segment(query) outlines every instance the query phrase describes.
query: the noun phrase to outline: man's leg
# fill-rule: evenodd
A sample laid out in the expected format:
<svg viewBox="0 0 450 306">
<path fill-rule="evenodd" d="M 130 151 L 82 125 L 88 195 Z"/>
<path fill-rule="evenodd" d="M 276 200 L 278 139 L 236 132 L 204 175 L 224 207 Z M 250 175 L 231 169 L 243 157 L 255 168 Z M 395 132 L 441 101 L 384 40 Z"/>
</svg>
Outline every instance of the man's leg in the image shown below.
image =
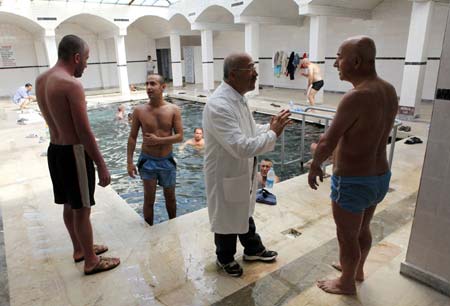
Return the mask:
<svg viewBox="0 0 450 306">
<path fill-rule="evenodd" d="M 247 233 L 238 235 L 241 243 L 244 247 L 244 254 L 250 255 L 254 255 L 263 252 L 265 249 L 260 237 L 256 232 L 256 226 L 253 218 L 251 216 L 249 219 L 249 230 Z"/>
<path fill-rule="evenodd" d="M 317 92 L 317 90 L 315 90 L 315 89 L 311 87 L 307 94 L 308 99 L 309 103 L 311 106 L 315 106 L 315 96 Z"/>
<path fill-rule="evenodd" d="M 73 246 L 73 258 L 79 258 L 83 257 L 83 250 L 76 234 L 74 223 L 74 221 L 75 223 L 73 210 L 69 204 L 64 204 L 63 217 L 65 225 L 69 233 Z"/>
<path fill-rule="evenodd" d="M 216 253 L 218 261 L 223 265 L 227 264 L 234 261 L 234 256 L 236 252 L 237 234 L 222 234 L 214 233 L 214 240 L 216 247 Z"/>
<path fill-rule="evenodd" d="M 376 204 L 366 209 L 363 215 L 363 219 L 362 223 L 359 237 L 359 241 L 361 253 L 361 259 L 360 259 L 356 275 L 356 279 L 360 281 L 364 280 L 364 270 L 363 272 L 364 265 L 372 244 L 372 237 L 370 229 L 370 223 L 374 214 L 376 208 Z"/>
<path fill-rule="evenodd" d="M 154 204 L 155 200 L 156 186 L 157 182 L 156 179 L 152 179 L 148 180 L 144 179 L 143 181 L 144 187 L 144 205 L 143 210 L 145 222 L 146 221 L 149 225 L 153 225 L 153 220 Z"/>
<path fill-rule="evenodd" d="M 73 209 L 74 222 L 73 227 L 75 231 L 77 237 L 83 251 L 85 262 L 85 270 L 90 270 L 95 267 L 98 263 L 99 259 L 95 253 L 93 247 L 93 235 L 92 228 L 90 220 L 90 208 L 83 207 L 79 209 Z"/>
<path fill-rule="evenodd" d="M 376 205 L 367 208 L 364 212 L 363 217 L 359 238 L 359 242 L 361 254 L 361 258 L 358 265 L 355 279 L 360 282 L 364 281 L 364 265 L 372 244 L 372 237 L 370 229 L 370 223 L 376 209 Z M 343 271 L 342 270 L 341 264 L 332 263 L 334 264 L 331 265 L 339 271 Z"/>
<path fill-rule="evenodd" d="M 341 208 L 338 204 L 333 201 L 332 203 L 333 215 L 336 225 L 337 231 L 337 237 L 339 244 L 340 263 L 342 268 L 342 272 L 341 277 L 333 280 L 322 280 L 317 283 L 318 287 L 327 292 L 338 294 L 356 294 L 355 278 L 358 265 L 361 258 L 361 252 L 359 242 L 360 231 L 363 219 L 363 213 L 352 213 Z"/>
<path fill-rule="evenodd" d="M 167 211 L 169 218 L 170 219 L 174 219 L 176 216 L 176 201 L 175 190 L 175 186 L 171 187 L 163 188 L 166 206 Z"/>
</svg>

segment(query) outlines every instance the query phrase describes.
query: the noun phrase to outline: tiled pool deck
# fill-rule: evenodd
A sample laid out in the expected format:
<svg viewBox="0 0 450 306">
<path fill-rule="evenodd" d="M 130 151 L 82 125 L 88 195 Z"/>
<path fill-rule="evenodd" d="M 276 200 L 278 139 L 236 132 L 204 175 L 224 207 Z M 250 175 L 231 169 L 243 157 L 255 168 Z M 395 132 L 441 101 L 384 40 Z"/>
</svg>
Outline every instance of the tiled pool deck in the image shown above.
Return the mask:
<svg viewBox="0 0 450 306">
<path fill-rule="evenodd" d="M 214 262 L 214 244 L 205 209 L 150 227 L 110 188 L 97 188 L 97 203 L 92 214 L 96 242 L 109 244 L 108 255 L 121 257 L 122 263 L 116 270 L 92 276 L 83 276 L 83 264 L 74 264 L 71 257 L 71 244 L 63 224 L 61 208 L 52 204 L 51 185 L 46 164 L 46 158 L 41 156 L 48 144 L 39 142 L 39 138 L 26 138 L 31 132 L 43 136 L 44 124 L 16 125 L 16 112 L 8 101 L 1 101 L 0 106 L 0 136 L 4 144 L 1 148 L 0 209 L 0 243 L 5 242 L 0 248 L 0 305 L 86 305 L 246 305 L 446 305 L 450 305 L 450 298 L 399 274 L 400 264 L 405 256 L 426 144 L 407 146 L 402 141 L 397 143 L 393 166 L 392 190 L 380 206 L 373 221 L 374 247 L 368 258 L 366 281 L 358 286 L 358 297 L 347 297 L 325 294 L 313 285 L 317 279 L 337 275 L 328 264 L 337 259 L 337 246 L 329 202 L 329 181 L 325 180 L 318 191 L 311 191 L 307 185 L 305 176 L 297 177 L 274 186 L 279 202 L 276 206 L 257 205 L 255 216 L 257 227 L 267 246 L 280 252 L 279 258 L 275 264 L 244 263 L 245 274 L 240 278 L 229 278 L 217 272 Z M 252 107 L 266 111 L 278 111 L 271 103 L 286 103 L 291 95 L 299 95 L 298 91 L 263 89 L 260 97 L 251 100 Z M 414 135 L 426 140 L 427 133 L 426 112 L 431 113 L 431 106 L 423 102 L 424 115 L 421 122 L 408 122 Z M 88 97 L 90 106 L 102 101 L 121 101 L 117 95 Z M 340 94 L 325 94 L 325 100 L 330 107 L 336 107 Z M 285 233 L 292 229 L 302 233 L 294 239 Z M 199 93 L 187 88 L 183 88 L 184 96 Z M 133 93 L 134 98 L 145 98 L 145 93 Z M 7 279 L 4 258 L 2 254 L 6 255 Z M 242 255 L 242 248 L 238 248 L 238 256 Z"/>
</svg>

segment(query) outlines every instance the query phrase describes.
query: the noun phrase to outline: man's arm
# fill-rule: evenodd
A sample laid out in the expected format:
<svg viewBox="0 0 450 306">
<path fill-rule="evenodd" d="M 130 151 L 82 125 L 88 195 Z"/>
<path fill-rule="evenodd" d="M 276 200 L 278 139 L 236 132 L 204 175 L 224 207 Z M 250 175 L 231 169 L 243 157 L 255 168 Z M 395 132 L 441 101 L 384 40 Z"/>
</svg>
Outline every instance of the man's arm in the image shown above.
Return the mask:
<svg viewBox="0 0 450 306">
<path fill-rule="evenodd" d="M 183 141 L 183 129 L 182 122 L 181 113 L 179 108 L 175 106 L 174 108 L 173 127 L 174 132 L 172 135 L 164 137 L 157 136 L 152 133 L 145 133 L 144 138 L 144 143 L 148 145 L 164 145 L 178 143 Z"/>
<path fill-rule="evenodd" d="M 73 80 L 71 80 L 69 84 L 66 97 L 68 98 L 74 128 L 77 135 L 86 152 L 94 162 L 96 164 L 99 177 L 99 185 L 104 187 L 110 184 L 110 175 L 102 155 L 99 149 L 93 133 L 91 129 L 88 117 L 84 91 L 80 82 Z"/>
<path fill-rule="evenodd" d="M 344 95 L 344 96 L 338 107 L 329 129 L 323 134 L 320 138 L 313 156 L 313 160 L 310 168 L 308 180 L 309 184 L 313 189 L 317 189 L 318 184 L 315 177 L 319 176 L 321 181 L 323 180 L 323 174 L 321 168 L 321 164 L 332 154 L 340 139 L 345 133 L 358 119 L 362 107 L 361 102 L 365 99 L 364 94 L 355 91 L 351 91 Z"/>
<path fill-rule="evenodd" d="M 236 158 L 250 158 L 263 153 L 273 150 L 277 137 L 283 130 L 288 121 L 289 112 L 284 113 L 280 112 L 277 116 L 273 116 L 271 122 L 271 127 L 267 132 L 251 137 L 246 136 L 239 127 L 239 123 L 236 115 L 225 105 L 219 103 L 212 106 L 205 106 L 205 115 L 208 119 L 203 122 L 205 131 L 207 129 L 227 151 L 229 153 Z"/>
<path fill-rule="evenodd" d="M 140 126 L 141 126 L 139 118 L 139 111 L 136 107 L 133 111 L 131 128 L 130 129 L 130 133 L 128 138 L 127 149 L 127 171 L 130 177 L 135 178 L 136 173 L 137 175 L 137 170 L 135 164 L 134 166 L 133 158 L 134 150 L 135 152 L 136 142 L 137 138 Z"/>
</svg>

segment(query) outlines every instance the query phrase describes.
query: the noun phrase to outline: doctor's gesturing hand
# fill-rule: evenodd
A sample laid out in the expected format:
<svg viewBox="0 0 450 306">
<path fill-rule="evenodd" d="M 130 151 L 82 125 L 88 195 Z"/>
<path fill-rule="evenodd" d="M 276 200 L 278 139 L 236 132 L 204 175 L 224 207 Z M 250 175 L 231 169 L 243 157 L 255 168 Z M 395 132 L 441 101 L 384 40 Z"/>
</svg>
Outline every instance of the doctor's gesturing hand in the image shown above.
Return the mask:
<svg viewBox="0 0 450 306">
<path fill-rule="evenodd" d="M 276 133 L 277 137 L 279 137 L 283 131 L 286 125 L 291 121 L 289 117 L 291 114 L 289 110 L 282 110 L 276 115 L 271 118 L 270 125 L 270 129 Z"/>
</svg>

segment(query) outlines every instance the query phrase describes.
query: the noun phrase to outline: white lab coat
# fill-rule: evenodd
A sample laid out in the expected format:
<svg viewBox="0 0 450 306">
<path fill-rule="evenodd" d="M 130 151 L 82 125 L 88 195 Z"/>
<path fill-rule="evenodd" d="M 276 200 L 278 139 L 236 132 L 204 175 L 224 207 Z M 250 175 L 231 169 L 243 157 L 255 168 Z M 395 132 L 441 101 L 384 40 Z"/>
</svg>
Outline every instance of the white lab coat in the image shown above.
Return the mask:
<svg viewBox="0 0 450 306">
<path fill-rule="evenodd" d="M 210 222 L 212 232 L 222 234 L 238 234 L 247 233 L 249 228 L 249 219 L 253 214 L 255 206 L 255 197 L 257 186 L 256 176 L 257 172 L 257 165 L 256 156 L 274 149 L 277 138 L 276 133 L 269 129 L 269 124 L 263 125 L 256 125 L 246 99 L 224 81 L 209 98 L 203 112 L 203 123 L 205 143 L 205 157 L 204 164 L 206 195 Z"/>
</svg>

